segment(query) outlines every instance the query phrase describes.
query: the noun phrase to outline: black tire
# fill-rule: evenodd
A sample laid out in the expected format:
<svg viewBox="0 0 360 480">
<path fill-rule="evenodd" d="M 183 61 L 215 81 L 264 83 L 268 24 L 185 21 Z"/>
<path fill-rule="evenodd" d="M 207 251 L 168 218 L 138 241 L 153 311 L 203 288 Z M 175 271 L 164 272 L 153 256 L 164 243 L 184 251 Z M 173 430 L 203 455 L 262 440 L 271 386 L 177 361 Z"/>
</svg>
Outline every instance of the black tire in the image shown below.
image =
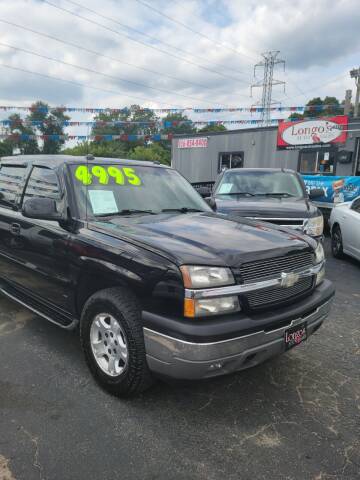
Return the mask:
<svg viewBox="0 0 360 480">
<path fill-rule="evenodd" d="M 335 258 L 339 258 L 340 259 L 344 257 L 343 248 L 343 243 L 341 230 L 339 226 L 335 225 L 332 231 L 331 239 L 331 243 L 332 253 Z"/>
<path fill-rule="evenodd" d="M 134 396 L 150 387 L 153 382 L 152 377 L 147 365 L 141 317 L 141 313 L 136 298 L 129 290 L 122 288 L 110 288 L 96 293 L 87 301 L 83 309 L 80 324 L 80 338 L 86 361 L 95 379 L 105 390 L 114 395 L 124 397 Z M 119 324 L 124 335 L 128 354 L 126 366 L 123 372 L 116 376 L 112 376 L 103 371 L 95 358 L 91 343 L 91 327 L 96 316 L 103 313 L 111 315 Z"/>
</svg>

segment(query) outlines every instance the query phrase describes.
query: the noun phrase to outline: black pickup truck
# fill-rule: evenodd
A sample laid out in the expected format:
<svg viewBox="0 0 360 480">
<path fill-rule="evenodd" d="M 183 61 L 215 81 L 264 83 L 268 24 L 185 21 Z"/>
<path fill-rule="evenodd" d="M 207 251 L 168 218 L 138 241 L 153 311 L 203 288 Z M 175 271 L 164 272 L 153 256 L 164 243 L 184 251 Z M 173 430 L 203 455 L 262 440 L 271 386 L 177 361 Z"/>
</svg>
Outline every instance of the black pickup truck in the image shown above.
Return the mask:
<svg viewBox="0 0 360 480">
<path fill-rule="evenodd" d="M 223 171 L 219 176 L 215 184 L 212 196 L 206 200 L 212 208 L 220 213 L 226 213 L 269 222 L 293 228 L 313 237 L 318 240 L 322 240 L 324 224 L 322 213 L 310 200 L 322 195 L 322 190 L 312 189 L 308 195 L 301 176 L 293 170 L 276 168 L 237 168 Z"/>
<path fill-rule="evenodd" d="M 145 389 L 156 376 L 190 379 L 200 379 L 229 373 L 253 366 L 300 343 L 319 328 L 329 311 L 335 288 L 324 277 L 324 254 L 322 246 L 309 237 L 284 227 L 214 213 L 202 198 L 180 174 L 168 167 L 147 162 L 87 157 L 36 155 L 3 158 L 0 163 L 0 289 L 2 293 L 63 328 L 73 329 L 78 326 L 87 363 L 97 381 L 111 393 L 124 396 L 133 395 Z"/>
</svg>

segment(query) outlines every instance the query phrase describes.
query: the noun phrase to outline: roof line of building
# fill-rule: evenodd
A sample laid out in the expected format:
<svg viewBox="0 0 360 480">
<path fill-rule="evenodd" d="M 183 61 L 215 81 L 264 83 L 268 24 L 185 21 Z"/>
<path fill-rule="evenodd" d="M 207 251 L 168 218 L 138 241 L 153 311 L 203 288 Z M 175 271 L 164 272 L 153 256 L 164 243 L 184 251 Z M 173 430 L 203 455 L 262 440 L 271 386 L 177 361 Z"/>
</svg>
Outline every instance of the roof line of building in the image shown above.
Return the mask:
<svg viewBox="0 0 360 480">
<path fill-rule="evenodd" d="M 277 126 L 270 126 L 268 127 L 261 127 L 247 128 L 232 130 L 227 130 L 216 132 L 202 132 L 183 134 L 175 134 L 174 133 L 173 138 L 178 138 L 187 137 L 185 138 L 194 137 L 205 137 L 223 135 L 236 134 L 242 132 L 247 132 L 266 131 L 277 130 Z"/>
</svg>

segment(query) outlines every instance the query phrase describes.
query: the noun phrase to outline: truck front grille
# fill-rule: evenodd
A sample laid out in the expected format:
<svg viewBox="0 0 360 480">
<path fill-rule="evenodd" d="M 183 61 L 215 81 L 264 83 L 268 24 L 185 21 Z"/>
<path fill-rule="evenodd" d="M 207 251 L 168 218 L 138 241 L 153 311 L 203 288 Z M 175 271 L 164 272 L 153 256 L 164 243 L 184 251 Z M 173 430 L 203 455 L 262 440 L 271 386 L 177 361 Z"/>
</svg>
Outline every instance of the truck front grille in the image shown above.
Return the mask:
<svg viewBox="0 0 360 480">
<path fill-rule="evenodd" d="M 293 272 L 296 270 L 302 270 L 313 266 L 312 255 L 310 252 L 302 252 L 285 256 L 245 263 L 239 268 L 234 271 L 235 277 L 238 283 L 250 283 L 265 280 L 267 279 L 281 276 L 281 272 Z"/>
<path fill-rule="evenodd" d="M 239 268 L 233 270 L 237 284 L 246 284 L 259 282 L 274 278 L 279 278 L 283 272 L 289 273 L 299 270 L 305 270 L 313 266 L 312 252 L 295 253 L 285 256 L 245 263 Z M 313 276 L 300 279 L 296 284 L 291 287 L 285 288 L 280 286 L 272 287 L 247 293 L 243 295 L 243 299 L 246 306 L 250 309 L 256 309 L 268 306 L 274 306 L 279 305 L 295 297 L 305 295 L 312 292 L 313 284 Z"/>
<path fill-rule="evenodd" d="M 251 292 L 246 295 L 246 298 L 249 308 L 253 309 L 267 306 L 272 305 L 280 304 L 289 300 L 293 299 L 293 297 L 300 296 L 304 294 L 312 289 L 313 281 L 313 277 L 306 277 L 297 282 L 294 286 L 288 288 L 276 287 L 272 287 L 267 289 Z"/>
<path fill-rule="evenodd" d="M 298 230 L 303 230 L 304 224 L 305 224 L 305 220 L 301 218 L 278 218 L 258 217 L 246 217 L 250 219 L 259 221 L 272 223 L 280 226 L 292 228 Z"/>
</svg>

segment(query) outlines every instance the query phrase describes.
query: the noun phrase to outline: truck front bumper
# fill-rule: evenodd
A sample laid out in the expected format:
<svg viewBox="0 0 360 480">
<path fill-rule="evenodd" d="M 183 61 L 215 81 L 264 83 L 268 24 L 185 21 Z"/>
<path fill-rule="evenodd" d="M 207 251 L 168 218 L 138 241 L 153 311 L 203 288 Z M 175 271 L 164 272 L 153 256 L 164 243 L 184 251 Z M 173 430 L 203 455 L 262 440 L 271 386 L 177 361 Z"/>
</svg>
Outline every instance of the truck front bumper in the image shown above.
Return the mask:
<svg viewBox="0 0 360 480">
<path fill-rule="evenodd" d="M 223 375 L 255 366 L 274 356 L 281 354 L 285 351 L 284 333 L 288 328 L 306 322 L 308 338 L 318 329 L 328 314 L 332 303 L 332 297 L 323 302 L 310 312 L 304 315 L 300 315 L 279 328 L 265 329 L 252 333 L 224 340 L 205 343 L 192 342 L 170 336 L 144 327 L 144 334 L 147 360 L 150 370 L 159 375 L 180 379 L 200 379 Z"/>
</svg>

